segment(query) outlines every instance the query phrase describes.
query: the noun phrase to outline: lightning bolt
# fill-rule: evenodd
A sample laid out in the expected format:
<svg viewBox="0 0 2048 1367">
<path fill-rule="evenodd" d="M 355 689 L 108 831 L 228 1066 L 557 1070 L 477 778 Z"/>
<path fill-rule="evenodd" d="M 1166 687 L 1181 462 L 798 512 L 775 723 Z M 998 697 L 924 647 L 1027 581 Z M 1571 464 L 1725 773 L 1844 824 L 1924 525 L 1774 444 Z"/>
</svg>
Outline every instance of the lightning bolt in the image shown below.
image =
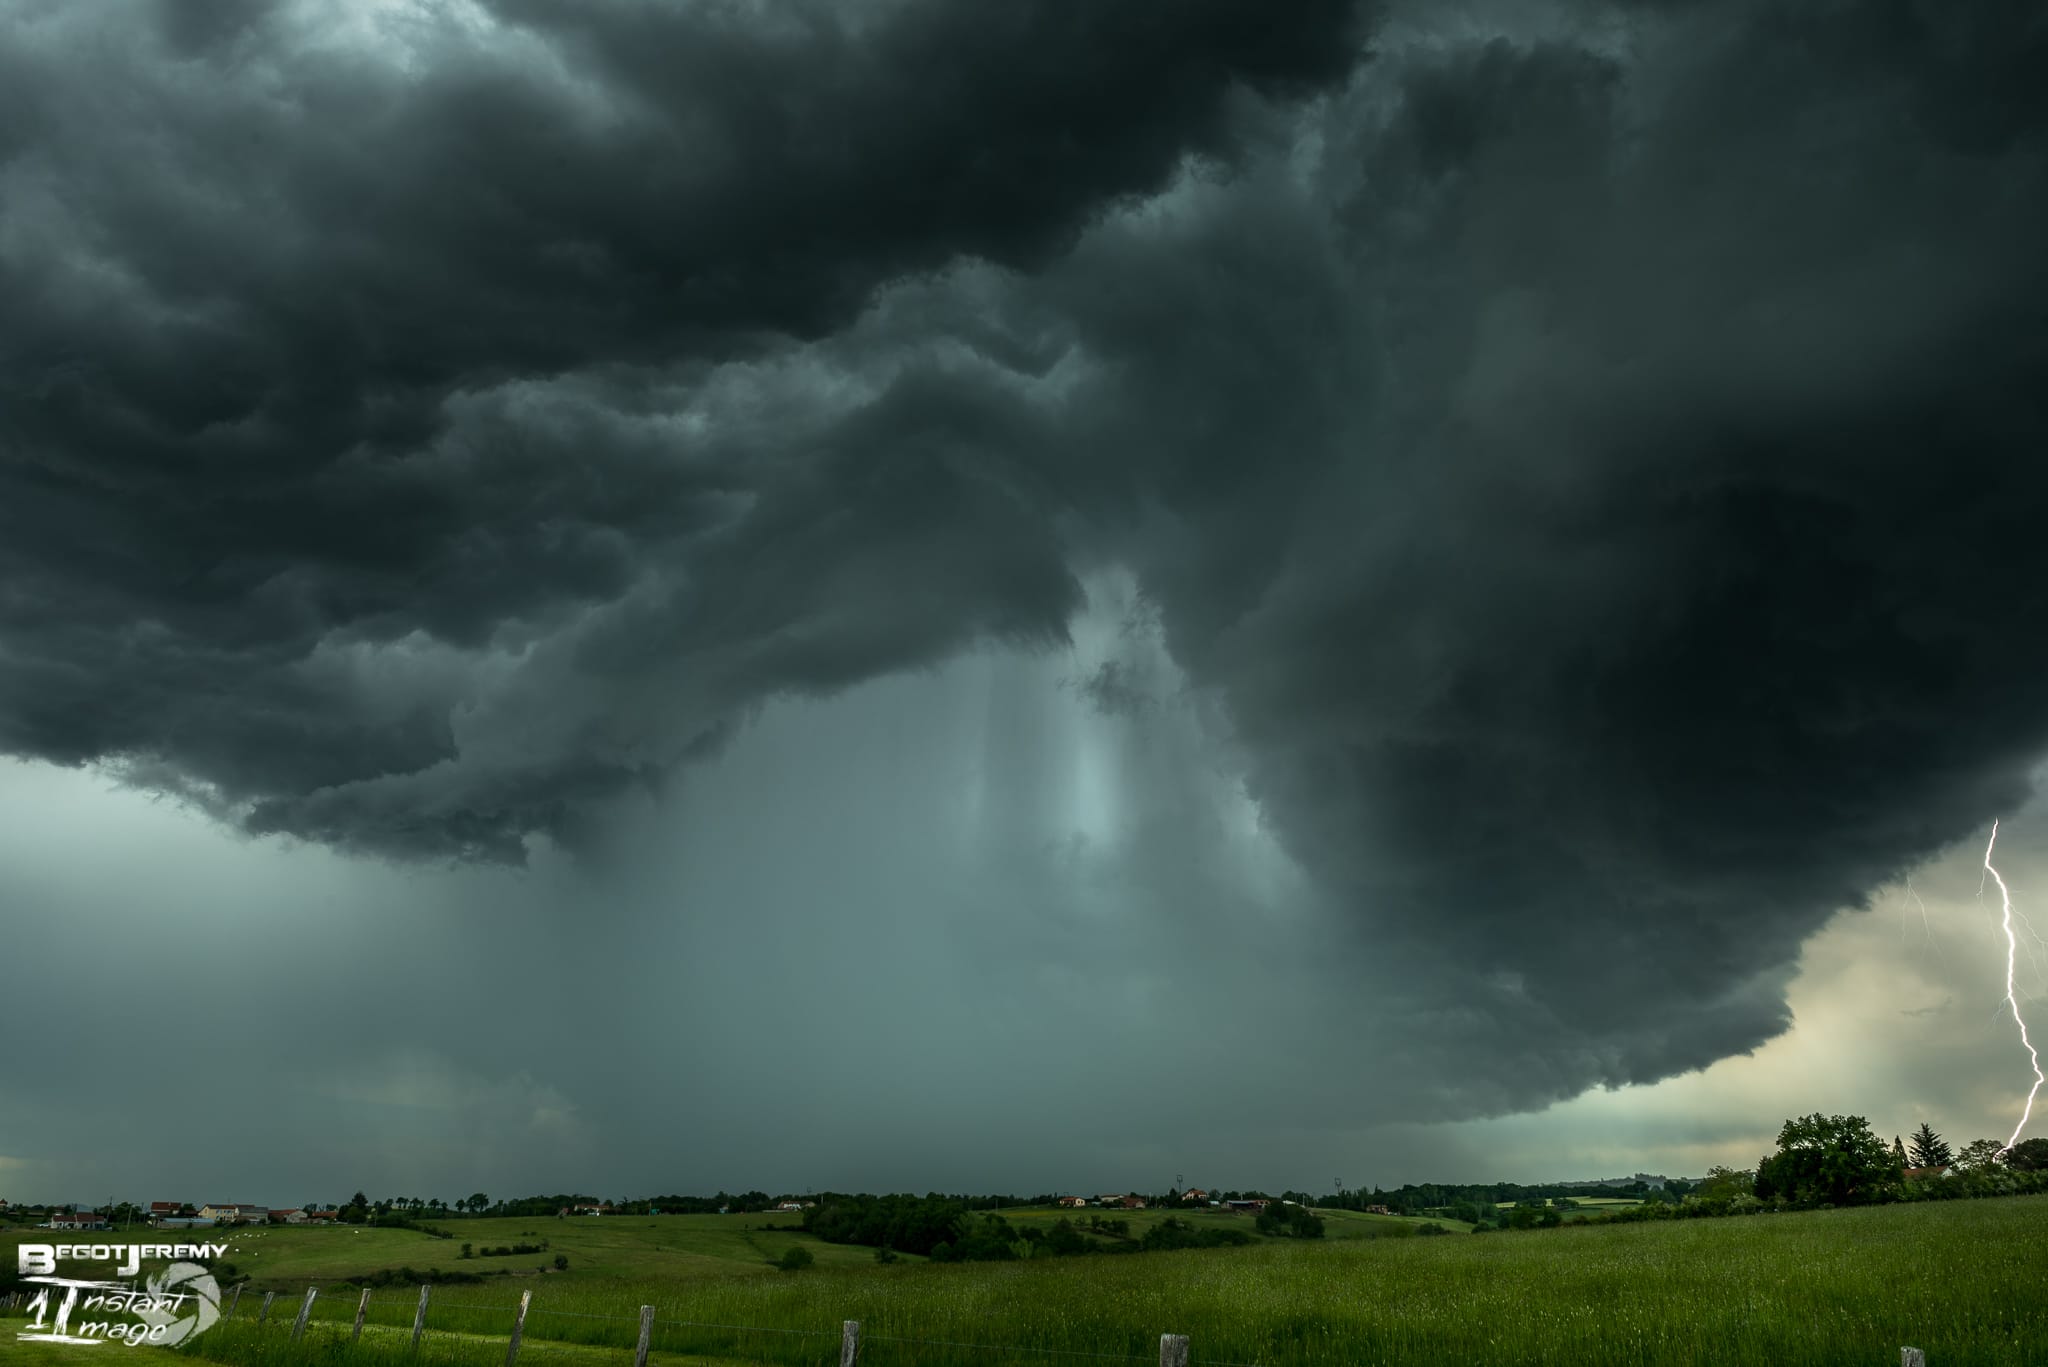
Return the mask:
<svg viewBox="0 0 2048 1367">
<path fill-rule="evenodd" d="M 1945 962 L 1945 955 L 1932 935 L 1931 922 L 1924 902 L 1913 885 L 1910 875 L 1905 879 L 1905 891 L 1918 908 L 1923 927 L 1925 943 L 1936 950 L 1939 957 Z"/>
<path fill-rule="evenodd" d="M 2035 1081 L 2029 1092 L 2019 1121 L 2004 1147 L 2008 1151 L 2017 1143 L 2029 1120 L 2035 1096 L 2048 1078 L 2043 1075 L 2038 1054 L 2031 1042 L 2018 1002 L 2014 983 L 2018 953 L 2018 941 L 2013 926 L 2013 911 L 2009 889 L 1991 861 L 1997 833 L 1997 821 L 1994 822 L 1984 858 L 1984 867 L 1990 879 L 1995 881 L 2001 894 L 2003 909 L 2002 924 L 2008 948 L 2005 1000 L 2018 1027 L 2021 1039 L 2029 1054 Z"/>
</svg>

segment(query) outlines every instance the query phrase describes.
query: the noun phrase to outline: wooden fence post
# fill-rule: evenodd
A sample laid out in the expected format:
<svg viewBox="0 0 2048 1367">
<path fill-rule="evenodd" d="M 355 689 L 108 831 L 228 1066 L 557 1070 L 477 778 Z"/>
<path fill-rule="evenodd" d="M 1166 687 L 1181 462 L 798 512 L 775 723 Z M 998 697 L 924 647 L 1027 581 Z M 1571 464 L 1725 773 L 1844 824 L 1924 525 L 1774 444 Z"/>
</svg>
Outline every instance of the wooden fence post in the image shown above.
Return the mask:
<svg viewBox="0 0 2048 1367">
<path fill-rule="evenodd" d="M 265 1293 L 264 1299 L 260 1309 L 257 1323 L 260 1325 L 264 1322 L 275 1295 L 274 1291 Z"/>
<path fill-rule="evenodd" d="M 240 1296 L 244 1288 L 242 1284 L 237 1284 L 234 1288 L 228 1307 L 222 1318 L 227 1319 L 232 1319 L 236 1311 Z"/>
<path fill-rule="evenodd" d="M 843 1321 L 840 1367 L 855 1367 L 858 1357 L 861 1322 L 852 1320 Z"/>
<path fill-rule="evenodd" d="M 362 1291 L 355 1317 L 351 1338 L 352 1341 L 359 1341 L 363 1326 L 367 1307 L 371 1294 L 371 1289 L 367 1285 Z"/>
<path fill-rule="evenodd" d="M 419 1289 L 419 1296 L 411 1342 L 414 1348 L 418 1347 L 424 1328 L 429 1299 L 430 1284 L 422 1284 Z"/>
<path fill-rule="evenodd" d="M 1926 1367 L 1926 1359 L 1923 1350 L 1912 1347 L 1901 1347 L 1901 1367 Z"/>
<path fill-rule="evenodd" d="M 522 1292 L 510 1338 L 506 1360 L 506 1367 L 514 1367 L 523 1332 L 523 1326 L 531 1299 L 531 1289 Z"/>
<path fill-rule="evenodd" d="M 294 1325 L 291 1337 L 295 1342 L 301 1337 L 308 1319 L 311 1307 L 318 1293 L 318 1286 L 310 1286 L 303 1300 Z"/>
<path fill-rule="evenodd" d="M 640 1310 L 640 1326 L 633 1367 L 645 1367 L 650 1345 L 654 1308 L 650 1305 L 643 1305 Z"/>
<path fill-rule="evenodd" d="M 1160 1342 L 1160 1367 L 1188 1367 L 1189 1357 L 1189 1336 L 1172 1334 L 1162 1334 Z"/>
</svg>

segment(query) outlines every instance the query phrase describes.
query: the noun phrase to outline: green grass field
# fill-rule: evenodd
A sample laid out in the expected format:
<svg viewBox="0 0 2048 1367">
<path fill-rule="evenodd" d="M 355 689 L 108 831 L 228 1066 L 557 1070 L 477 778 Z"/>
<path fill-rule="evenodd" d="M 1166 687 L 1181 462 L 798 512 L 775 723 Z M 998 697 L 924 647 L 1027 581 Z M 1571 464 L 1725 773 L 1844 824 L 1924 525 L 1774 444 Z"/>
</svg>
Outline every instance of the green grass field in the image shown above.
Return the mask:
<svg viewBox="0 0 2048 1367">
<path fill-rule="evenodd" d="M 662 1364 L 759 1363 L 797 1367 L 836 1362 L 840 1321 L 857 1318 L 866 1328 L 862 1363 L 898 1367 L 975 1362 L 1072 1365 L 1061 1353 L 1119 1354 L 1154 1362 L 1161 1331 L 1191 1334 L 1194 1360 L 1279 1367 L 1314 1364 L 1673 1367 L 1705 1362 L 1740 1367 L 1881 1367 L 1907 1343 L 1927 1350 L 1931 1367 L 2037 1367 L 2048 1359 L 2048 1197 L 2038 1196 L 1730 1219 L 1651 1223 L 1439 1238 L 1356 1238 L 1211 1250 L 967 1265 L 874 1264 L 866 1250 L 826 1249 L 816 1269 L 793 1275 L 767 1270 L 768 1236 L 734 1217 L 590 1220 L 573 1235 L 553 1220 L 450 1222 L 459 1239 L 385 1245 L 339 1231 L 270 1230 L 248 1250 L 283 1267 L 337 1271 L 360 1252 L 421 1266 L 419 1247 L 545 1238 L 572 1258 L 571 1270 L 437 1289 L 425 1351 L 416 1359 L 406 1345 L 416 1294 L 401 1286 L 375 1292 L 363 1343 L 345 1341 L 356 1297 L 340 1290 L 321 1297 L 305 1343 L 288 1341 L 297 1294 L 280 1293 L 265 1326 L 253 1324 L 256 1300 L 245 1291 L 237 1318 L 192 1341 L 199 1356 L 247 1367 L 318 1362 L 347 1367 L 498 1367 L 518 1292 L 535 1293 L 520 1361 L 555 1367 L 619 1367 L 634 1342 L 638 1306 L 655 1305 L 654 1360 Z M 64 1359 L 0 1356 L 0 1367 Z M 96 1353 L 160 1352 L 107 1346 Z"/>
<path fill-rule="evenodd" d="M 1208 1207 L 1167 1207 L 1132 1210 L 1087 1209 L 1075 1211 L 1049 1207 L 1027 1207 L 994 1211 L 1019 1229 L 1035 1225 L 1042 1227 L 1064 1217 L 1084 1227 L 1091 1217 L 1126 1220 L 1131 1237 L 1141 1237 L 1146 1230 L 1170 1217 L 1181 1219 L 1197 1227 L 1215 1227 L 1253 1231 L 1255 1217 L 1248 1213 Z M 1400 1236 L 1425 1223 L 1433 1222 L 1452 1232 L 1469 1233 L 1470 1224 L 1438 1217 L 1401 1217 L 1331 1209 L 1318 1209 L 1326 1227 L 1325 1238 L 1333 1240 Z"/>
</svg>

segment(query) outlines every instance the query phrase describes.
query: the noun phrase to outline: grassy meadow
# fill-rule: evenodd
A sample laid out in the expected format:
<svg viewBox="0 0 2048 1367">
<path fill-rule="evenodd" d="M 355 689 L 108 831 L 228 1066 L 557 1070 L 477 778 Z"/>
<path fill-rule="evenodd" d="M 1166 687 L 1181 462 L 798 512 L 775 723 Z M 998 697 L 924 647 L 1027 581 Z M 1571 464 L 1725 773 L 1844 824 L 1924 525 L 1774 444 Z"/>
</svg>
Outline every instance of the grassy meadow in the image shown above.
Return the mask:
<svg viewBox="0 0 2048 1367">
<path fill-rule="evenodd" d="M 798 1234 L 758 1229 L 773 1216 L 449 1221 L 453 1242 L 404 1231 L 265 1229 L 232 1238 L 229 1259 L 283 1286 L 265 1325 L 254 1323 L 261 1293 L 244 1291 L 237 1315 L 189 1345 L 198 1357 L 251 1367 L 319 1362 L 337 1367 L 498 1367 L 519 1292 L 535 1293 L 519 1361 L 565 1367 L 614 1367 L 630 1360 L 640 1304 L 656 1306 L 653 1359 L 660 1364 L 836 1363 L 841 1320 L 863 1322 L 863 1364 L 1072 1363 L 1071 1353 L 1123 1355 L 1153 1363 L 1161 1331 L 1189 1333 L 1196 1362 L 1468 1367 L 1723 1364 L 1733 1367 L 1881 1367 L 1906 1343 L 1926 1349 L 1931 1367 L 2038 1367 L 2048 1355 L 2048 1197 L 2034 1196 L 1712 1220 L 1690 1220 L 1439 1238 L 1355 1237 L 1208 1250 L 983 1264 L 874 1263 L 868 1250 L 827 1247 Z M 454 1260 L 447 1249 L 543 1239 L 571 1259 L 568 1271 L 539 1273 L 527 1256 L 522 1274 L 435 1289 L 427 1342 L 416 1357 L 407 1342 L 417 1292 L 401 1285 L 374 1290 L 363 1342 L 346 1342 L 357 1296 L 337 1285 L 321 1297 L 305 1342 L 291 1344 L 288 1329 L 307 1282 L 382 1265 L 474 1269 L 505 1259 Z M 807 1243 L 819 1265 L 791 1275 L 767 1267 L 787 1240 Z M 105 1346 L 98 1354 L 163 1351 Z"/>
</svg>

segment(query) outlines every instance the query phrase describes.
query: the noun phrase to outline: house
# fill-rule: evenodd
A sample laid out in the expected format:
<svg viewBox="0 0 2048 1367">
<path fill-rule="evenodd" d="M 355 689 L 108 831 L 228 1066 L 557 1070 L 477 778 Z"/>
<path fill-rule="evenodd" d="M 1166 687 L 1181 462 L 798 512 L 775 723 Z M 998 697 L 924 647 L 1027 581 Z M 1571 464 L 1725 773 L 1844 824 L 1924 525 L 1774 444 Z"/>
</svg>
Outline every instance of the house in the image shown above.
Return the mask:
<svg viewBox="0 0 2048 1367">
<path fill-rule="evenodd" d="M 245 1203 L 211 1203 L 200 1208 L 198 1216 L 224 1224 L 243 1223 L 255 1221 L 268 1221 L 268 1208 Z"/>
<path fill-rule="evenodd" d="M 1237 1199 L 1225 1201 L 1224 1205 L 1230 1209 L 1255 1213 L 1264 1211 L 1270 1203 L 1266 1198 L 1254 1198 L 1252 1199 Z"/>
<path fill-rule="evenodd" d="M 104 1230 L 112 1227 L 105 1216 L 91 1212 L 69 1212 L 59 1211 L 51 1214 L 47 1227 L 54 1230 L 100 1229 Z"/>
<path fill-rule="evenodd" d="M 1088 1202 L 1087 1198 L 1076 1195 L 1071 1196 L 1062 1196 L 1057 1198 L 1055 1204 L 1060 1207 L 1071 1209 L 1087 1207 Z"/>
<path fill-rule="evenodd" d="M 786 1201 L 779 1204 L 776 1208 L 778 1212 L 800 1212 L 804 1207 L 802 1202 L 796 1201 Z"/>
<path fill-rule="evenodd" d="M 1904 1169 L 1903 1176 L 1906 1180 L 1928 1180 L 1950 1174 L 1952 1168 L 1942 1165 L 1911 1167 Z"/>
<path fill-rule="evenodd" d="M 1205 1203 L 1208 1199 L 1208 1193 L 1200 1188 L 1186 1190 L 1181 1197 L 1183 1203 Z"/>
<path fill-rule="evenodd" d="M 331 1223 L 336 1221 L 338 1212 L 331 1210 L 308 1210 L 303 1212 L 308 1222 L 326 1222 Z"/>
<path fill-rule="evenodd" d="M 1370 1213 L 1384 1215 L 1390 1215 L 1394 1214 L 1388 1206 L 1381 1204 L 1375 1204 L 1364 1207 L 1366 1213 Z"/>
<path fill-rule="evenodd" d="M 583 1203 L 562 1207 L 558 1212 L 558 1216 L 582 1215 L 593 1216 L 601 1216 L 613 1211 L 609 1202 L 599 1204 Z"/>
<path fill-rule="evenodd" d="M 296 1224 L 302 1224 L 307 1222 L 307 1213 L 301 1209 L 293 1209 L 283 1210 L 273 1209 L 268 1211 L 268 1218 L 273 1223 Z"/>
<path fill-rule="evenodd" d="M 148 1218 L 153 1221 L 166 1218 L 178 1217 L 184 1208 L 184 1203 L 174 1202 L 152 1201 L 148 1208 Z"/>
<path fill-rule="evenodd" d="M 1116 1203 L 1125 1209 L 1145 1209 L 1147 1205 L 1146 1199 L 1133 1195 L 1127 1195 L 1120 1198 Z"/>
</svg>

